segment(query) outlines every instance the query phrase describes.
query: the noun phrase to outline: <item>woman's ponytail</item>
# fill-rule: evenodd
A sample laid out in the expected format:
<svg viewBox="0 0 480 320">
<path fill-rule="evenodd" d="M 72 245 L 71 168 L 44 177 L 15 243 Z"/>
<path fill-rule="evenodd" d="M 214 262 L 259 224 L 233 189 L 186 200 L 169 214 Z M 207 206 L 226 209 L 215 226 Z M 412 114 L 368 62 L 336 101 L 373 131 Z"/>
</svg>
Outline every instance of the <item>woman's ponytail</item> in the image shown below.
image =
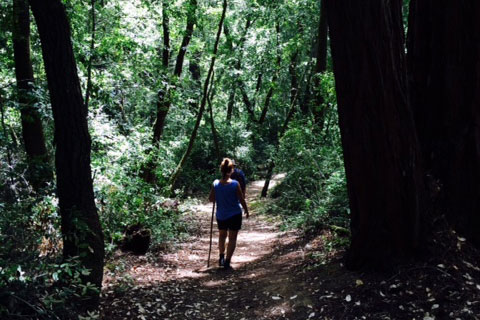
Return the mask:
<svg viewBox="0 0 480 320">
<path fill-rule="evenodd" d="M 227 175 L 228 174 L 232 172 L 234 166 L 232 160 L 228 158 L 224 158 L 220 166 L 220 169 L 222 174 L 222 178 L 225 178 Z"/>
</svg>

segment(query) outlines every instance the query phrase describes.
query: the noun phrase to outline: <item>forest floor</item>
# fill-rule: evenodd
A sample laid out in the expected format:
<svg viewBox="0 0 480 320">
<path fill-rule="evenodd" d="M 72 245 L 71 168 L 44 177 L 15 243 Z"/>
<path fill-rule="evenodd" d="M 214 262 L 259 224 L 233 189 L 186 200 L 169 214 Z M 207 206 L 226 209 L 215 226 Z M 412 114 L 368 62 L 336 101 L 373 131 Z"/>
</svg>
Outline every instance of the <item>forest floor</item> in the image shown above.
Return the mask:
<svg viewBox="0 0 480 320">
<path fill-rule="evenodd" d="M 209 243 L 211 204 L 197 205 L 191 223 L 199 223 L 199 233 L 167 250 L 150 252 L 143 256 L 136 256 L 119 252 L 107 265 L 103 290 L 101 315 L 103 319 L 215 319 L 249 320 L 262 319 L 448 319 L 480 319 L 480 254 L 452 231 L 438 232 L 432 244 L 437 250 L 415 264 L 402 265 L 389 272 L 375 273 L 348 272 L 342 264 L 343 249 L 338 249 L 338 235 L 325 231 L 312 238 L 306 238 L 294 231 L 280 231 L 279 223 L 270 217 L 256 214 L 255 209 L 261 201 L 258 197 L 264 181 L 256 181 L 247 186 L 247 201 L 252 209 L 250 219 L 244 219 L 242 229 L 239 234 L 235 253 L 232 259 L 232 272 L 218 267 L 217 231 L 215 222 L 210 268 L 206 268 Z M 275 184 L 281 176 L 277 177 L 270 186 Z"/>
</svg>

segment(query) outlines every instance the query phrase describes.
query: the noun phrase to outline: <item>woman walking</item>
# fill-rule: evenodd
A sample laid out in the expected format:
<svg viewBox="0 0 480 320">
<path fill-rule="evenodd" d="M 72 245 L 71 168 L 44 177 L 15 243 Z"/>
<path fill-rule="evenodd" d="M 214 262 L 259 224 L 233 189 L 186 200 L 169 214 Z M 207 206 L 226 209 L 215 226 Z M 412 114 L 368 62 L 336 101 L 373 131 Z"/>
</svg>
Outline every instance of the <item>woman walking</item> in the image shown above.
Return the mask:
<svg viewBox="0 0 480 320">
<path fill-rule="evenodd" d="M 233 162 L 228 158 L 224 158 L 220 166 L 222 178 L 214 181 L 209 197 L 210 202 L 216 201 L 217 211 L 216 216 L 219 232 L 219 266 L 222 266 L 226 269 L 231 269 L 230 262 L 235 249 L 238 232 L 241 228 L 242 222 L 242 206 L 245 211 L 246 218 L 249 219 L 249 213 L 247 205 L 244 199 L 240 185 L 237 180 L 232 180 L 230 177 L 233 172 L 234 166 Z M 225 255 L 225 243 L 228 235 L 228 242 L 226 256 Z"/>
</svg>

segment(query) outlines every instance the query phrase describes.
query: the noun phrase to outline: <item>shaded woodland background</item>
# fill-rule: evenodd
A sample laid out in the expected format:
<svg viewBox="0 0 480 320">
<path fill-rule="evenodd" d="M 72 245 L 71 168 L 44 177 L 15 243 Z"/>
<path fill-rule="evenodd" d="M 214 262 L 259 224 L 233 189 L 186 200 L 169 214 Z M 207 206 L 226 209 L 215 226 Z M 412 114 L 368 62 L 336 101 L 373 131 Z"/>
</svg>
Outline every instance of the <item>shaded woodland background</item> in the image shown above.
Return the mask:
<svg viewBox="0 0 480 320">
<path fill-rule="evenodd" d="M 335 244 L 350 247 L 345 257 L 348 270 L 389 270 L 399 262 L 415 259 L 427 253 L 437 228 L 452 228 L 474 245 L 479 246 L 480 165 L 479 122 L 480 108 L 480 8 L 476 1 L 443 1 L 238 0 L 132 1 L 110 0 L 71 1 L 5 0 L 0 2 L 0 105 L 1 116 L 0 205 L 0 314 L 12 314 L 25 308 L 65 318 L 73 310 L 82 314 L 97 307 L 105 262 L 124 242 L 126 230 L 142 230 L 153 248 L 187 237 L 194 227 L 184 219 L 190 204 L 207 193 L 223 156 L 235 158 L 250 180 L 266 179 L 262 196 L 276 199 L 259 211 L 282 217 L 284 228 L 298 228 L 308 236 L 329 228 L 350 236 L 347 244 L 340 236 Z M 287 173 L 282 183 L 267 196 L 268 181 L 276 171 Z"/>
</svg>

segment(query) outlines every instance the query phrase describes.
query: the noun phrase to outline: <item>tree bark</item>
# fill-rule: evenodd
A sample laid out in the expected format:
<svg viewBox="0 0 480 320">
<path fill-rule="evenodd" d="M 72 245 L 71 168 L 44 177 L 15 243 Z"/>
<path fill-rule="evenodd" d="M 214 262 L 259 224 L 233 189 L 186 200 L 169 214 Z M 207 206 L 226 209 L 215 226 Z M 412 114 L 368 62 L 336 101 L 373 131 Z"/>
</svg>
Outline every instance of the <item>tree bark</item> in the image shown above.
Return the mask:
<svg viewBox="0 0 480 320">
<path fill-rule="evenodd" d="M 247 17 L 246 22 L 245 28 L 242 36 L 240 39 L 238 44 L 236 48 L 240 48 L 240 52 L 234 65 L 234 70 L 239 71 L 242 65 L 243 53 L 244 46 L 249 29 L 252 24 L 252 21 L 250 17 Z M 238 85 L 239 77 L 238 73 L 235 73 L 233 79 L 232 83 L 233 85 L 229 97 L 227 107 L 227 114 L 226 119 L 227 123 L 230 123 L 232 117 L 234 104 L 235 104 L 236 91 Z M 229 35 L 229 29 L 224 27 L 225 35 L 230 40 L 229 44 L 232 54 L 234 50 L 231 44 L 231 38 Z"/>
<path fill-rule="evenodd" d="M 280 70 L 281 56 L 277 49 L 276 69 L 273 76 L 271 80 L 269 91 L 267 93 L 260 117 L 258 121 L 261 124 L 265 121 L 268 110 L 270 105 L 271 99 L 273 95 L 274 87 L 276 84 L 278 78 L 278 74 Z M 277 41 L 277 45 L 279 42 L 278 38 L 280 34 L 280 28 L 278 22 L 276 24 Z"/>
<path fill-rule="evenodd" d="M 86 268 L 91 270 L 90 274 L 83 276 L 83 283 L 90 282 L 100 289 L 102 284 L 104 251 L 102 231 L 94 200 L 90 161 L 91 142 L 88 130 L 87 111 L 84 104 L 72 48 L 70 28 L 64 6 L 60 0 L 43 1 L 39 0 L 29 0 L 36 21 L 41 41 L 44 62 L 53 112 L 55 127 L 56 155 L 57 189 L 61 219 L 61 226 L 63 242 L 63 254 L 65 259 L 78 256 L 82 265 Z M 87 292 L 88 300 L 79 302 L 79 308 L 91 309 L 98 305 L 99 299 L 99 292 Z"/>
<path fill-rule="evenodd" d="M 297 93 L 299 89 L 299 86 L 297 74 L 297 66 L 298 50 L 296 50 L 292 55 L 291 60 L 289 66 L 289 71 L 291 80 L 290 99 L 290 103 L 292 104 L 296 99 Z"/>
<path fill-rule="evenodd" d="M 238 80 L 238 83 L 240 91 L 242 96 L 242 100 L 244 103 L 247 111 L 249 115 L 249 122 L 257 122 L 256 118 L 255 117 L 255 111 L 254 113 L 255 105 L 254 107 L 255 100 L 251 101 L 250 100 L 246 91 L 245 85 L 242 80 Z"/>
<path fill-rule="evenodd" d="M 280 145 L 280 141 L 286 131 L 296 109 L 298 93 L 298 89 L 292 93 L 290 107 L 281 129 L 279 133 L 278 138 L 275 144 L 275 150 L 274 154 L 277 154 Z M 270 182 L 273 175 L 273 171 L 275 167 L 275 162 L 270 158 L 268 165 L 267 174 L 265 178 L 265 182 L 261 192 L 261 197 L 266 197 L 267 195 Z"/>
<path fill-rule="evenodd" d="M 29 172 L 28 177 L 34 188 L 42 187 L 48 181 L 52 179 L 52 173 L 49 167 L 49 158 L 45 142 L 42 122 L 38 111 L 35 106 L 36 100 L 33 93 L 34 77 L 30 53 L 30 20 L 28 0 L 13 0 L 13 41 L 16 81 L 17 83 L 18 100 L 20 107 L 21 114 L 22 134 L 26 152 L 29 162 Z"/>
<path fill-rule="evenodd" d="M 314 72 L 315 74 L 313 87 L 314 93 L 314 104 L 312 110 L 314 117 L 315 121 L 321 130 L 324 125 L 326 108 L 322 107 L 324 103 L 324 99 L 321 93 L 320 86 L 320 74 L 326 71 L 327 67 L 327 50 L 328 28 L 326 10 L 326 0 L 321 0 L 321 10 L 319 24 L 318 28 L 316 58 L 316 62 Z"/>
<path fill-rule="evenodd" d="M 192 150 L 200 124 L 202 119 L 206 104 L 207 99 L 210 80 L 212 76 L 215 64 L 219 41 L 222 30 L 223 22 L 225 18 L 227 6 L 227 0 L 223 1 L 222 13 L 218 29 L 214 46 L 213 55 L 211 59 L 210 65 L 203 89 L 203 93 L 199 111 L 195 125 L 190 138 L 189 143 L 186 150 L 175 171 L 172 175 L 169 180 L 169 185 L 171 186 L 170 193 L 173 194 L 174 186 L 177 179 L 180 174 L 182 169 Z"/>
<path fill-rule="evenodd" d="M 187 23 L 183 39 L 179 49 L 174 70 L 174 82 L 177 82 L 177 78 L 181 77 L 185 55 L 193 33 L 194 26 L 196 22 L 196 18 L 197 0 L 190 0 L 188 6 Z M 169 88 L 164 88 L 158 92 L 157 109 L 157 115 L 154 127 L 153 143 L 156 144 L 160 141 L 164 128 L 167 115 L 171 105 L 171 93 Z M 166 29 L 164 25 L 168 25 L 168 17 L 165 15 L 163 24 L 164 36 L 164 41 L 168 36 L 169 38 L 168 27 Z M 162 59 L 166 56 L 164 51 Z M 166 30 L 168 34 L 164 34 Z"/>
<path fill-rule="evenodd" d="M 200 53 L 196 53 L 189 62 L 189 70 L 191 74 L 192 79 L 195 86 L 196 87 L 200 89 L 201 87 L 201 70 L 200 66 L 197 62 L 201 59 L 201 55 Z M 193 101 L 189 103 L 190 107 L 190 109 L 195 115 L 198 111 L 198 108 L 199 96 L 202 92 L 197 92 L 200 90 L 195 90 L 194 96 L 192 98 Z"/>
<path fill-rule="evenodd" d="M 381 267 L 393 261 L 410 255 L 417 246 L 418 241 L 423 189 L 422 169 L 419 160 L 419 144 L 416 136 L 412 113 L 408 102 L 403 29 L 401 11 L 401 1 L 364 1 L 326 0 L 338 103 L 339 120 L 350 204 L 352 237 L 347 259 L 347 268 L 356 269 L 366 266 Z"/>
<path fill-rule="evenodd" d="M 91 37 L 89 57 L 88 61 L 87 70 L 87 83 L 85 97 L 85 105 L 88 111 L 88 109 L 89 103 L 92 85 L 92 68 L 93 58 L 95 47 L 96 20 L 95 11 L 95 0 L 91 0 Z"/>
<path fill-rule="evenodd" d="M 175 76 L 180 77 L 181 73 L 182 73 L 183 63 L 188 45 L 189 45 L 193 32 L 194 27 L 196 20 L 197 0 L 190 0 L 188 5 L 187 12 L 188 10 L 187 17 L 187 23 L 185 32 L 177 57 L 174 73 Z"/>
<path fill-rule="evenodd" d="M 215 83 L 214 78 L 215 74 L 213 72 L 210 88 L 208 93 L 207 94 L 207 101 L 209 109 L 209 118 L 211 126 L 212 136 L 214 144 L 216 159 L 217 157 L 217 163 L 220 163 L 221 161 L 220 145 L 217 132 L 215 126 L 212 101 L 215 94 Z"/>
<path fill-rule="evenodd" d="M 7 141 L 5 145 L 6 151 L 6 158 L 9 170 L 12 170 L 13 166 L 12 159 L 12 154 L 11 145 L 8 141 L 8 135 L 7 126 L 5 122 L 4 103 L 3 95 L 4 95 L 3 91 L 4 90 L 0 89 L 0 122 L 1 122 L 4 139 Z M 4 187 L 4 191 L 5 195 L 4 200 L 9 203 L 16 201 L 16 197 L 14 191 L 9 187 L 15 184 L 14 183 L 13 174 L 10 174 L 10 178 L 9 185 L 8 184 Z"/>
<path fill-rule="evenodd" d="M 418 136 L 422 146 L 427 173 L 440 182 L 441 188 L 439 197 L 440 205 L 446 212 L 449 219 L 455 226 L 478 246 L 480 242 L 480 167 L 480 5 L 477 1 L 422 1 L 412 0 L 410 4 L 409 31 L 407 42 L 409 75 L 412 103 Z"/>
<path fill-rule="evenodd" d="M 168 68 L 170 56 L 170 40 L 169 21 L 168 8 L 169 4 L 169 0 L 163 0 L 162 3 L 162 19 L 163 39 L 162 60 L 162 64 L 165 70 L 165 72 Z"/>
</svg>

